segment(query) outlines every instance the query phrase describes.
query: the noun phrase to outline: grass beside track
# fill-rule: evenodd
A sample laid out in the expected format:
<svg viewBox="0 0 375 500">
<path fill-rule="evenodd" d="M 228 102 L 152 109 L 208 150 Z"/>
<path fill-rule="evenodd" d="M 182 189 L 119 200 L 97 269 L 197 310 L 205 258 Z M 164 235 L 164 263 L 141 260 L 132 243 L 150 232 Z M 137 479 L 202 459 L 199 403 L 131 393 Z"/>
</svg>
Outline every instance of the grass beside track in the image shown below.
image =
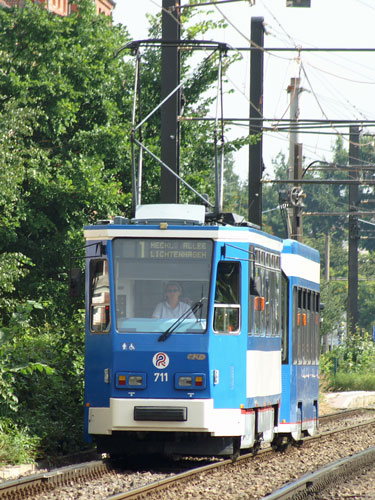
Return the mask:
<svg viewBox="0 0 375 500">
<path fill-rule="evenodd" d="M 353 391 L 375 391 L 375 374 L 370 372 L 358 373 L 350 373 L 338 371 L 336 374 L 331 376 L 327 382 L 329 386 L 329 390 L 334 392 Z"/>
</svg>

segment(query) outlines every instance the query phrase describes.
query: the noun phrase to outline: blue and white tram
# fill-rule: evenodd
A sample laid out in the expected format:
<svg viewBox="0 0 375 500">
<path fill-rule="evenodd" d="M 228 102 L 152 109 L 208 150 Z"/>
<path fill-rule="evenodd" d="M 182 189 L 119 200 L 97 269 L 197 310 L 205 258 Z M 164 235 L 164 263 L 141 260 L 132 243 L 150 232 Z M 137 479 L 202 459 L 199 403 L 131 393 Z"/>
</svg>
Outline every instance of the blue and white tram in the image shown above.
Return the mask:
<svg viewBox="0 0 375 500">
<path fill-rule="evenodd" d="M 311 429 L 310 422 L 316 422 L 318 392 L 316 362 L 310 362 L 317 352 L 317 345 L 311 346 L 303 325 L 305 321 L 315 321 L 317 311 L 308 307 L 315 300 L 315 309 L 318 304 L 318 284 L 315 274 L 303 276 L 307 260 L 315 267 L 318 254 L 305 246 L 284 241 L 251 227 L 205 224 L 204 207 L 178 205 L 168 206 L 139 206 L 133 221 L 115 219 L 113 223 L 85 227 L 87 260 L 86 289 L 85 418 L 86 437 L 97 442 L 99 451 L 115 456 L 150 453 L 206 455 L 233 455 L 241 449 L 257 446 L 260 441 L 274 441 L 277 432 L 299 438 L 297 423 L 301 422 L 300 430 Z M 166 293 L 179 295 L 179 307 L 170 307 Z M 282 289 L 292 294 L 292 299 L 282 300 Z M 292 266 L 289 254 L 302 266 Z M 158 314 L 169 308 L 179 313 Z M 288 325 L 283 305 L 289 307 Z M 297 307 L 297 317 L 291 317 L 292 307 Z M 297 337 L 290 332 L 295 328 Z"/>
<path fill-rule="evenodd" d="M 288 312 L 284 316 L 282 362 L 282 381 L 283 387 L 279 429 L 279 433 L 291 434 L 295 440 L 299 440 L 302 434 L 315 434 L 318 427 L 319 358 L 320 350 L 320 336 L 319 331 L 320 317 L 320 259 L 319 252 L 305 245 L 293 240 L 285 240 L 281 257 L 281 265 L 284 277 L 284 309 Z"/>
</svg>

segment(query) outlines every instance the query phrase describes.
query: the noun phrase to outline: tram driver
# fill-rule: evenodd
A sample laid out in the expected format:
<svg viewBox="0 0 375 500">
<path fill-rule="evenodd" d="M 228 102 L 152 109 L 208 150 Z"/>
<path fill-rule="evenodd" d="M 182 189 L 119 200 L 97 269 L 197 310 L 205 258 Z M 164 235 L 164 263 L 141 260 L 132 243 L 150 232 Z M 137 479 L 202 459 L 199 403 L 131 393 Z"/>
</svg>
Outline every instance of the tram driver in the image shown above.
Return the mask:
<svg viewBox="0 0 375 500">
<path fill-rule="evenodd" d="M 192 307 L 185 302 L 179 300 L 182 293 L 182 286 L 177 282 L 168 282 L 165 291 L 166 296 L 166 300 L 157 304 L 157 305 L 152 315 L 153 318 L 160 319 L 175 319 L 179 318 Z M 192 312 L 186 318 L 196 318 Z"/>
</svg>

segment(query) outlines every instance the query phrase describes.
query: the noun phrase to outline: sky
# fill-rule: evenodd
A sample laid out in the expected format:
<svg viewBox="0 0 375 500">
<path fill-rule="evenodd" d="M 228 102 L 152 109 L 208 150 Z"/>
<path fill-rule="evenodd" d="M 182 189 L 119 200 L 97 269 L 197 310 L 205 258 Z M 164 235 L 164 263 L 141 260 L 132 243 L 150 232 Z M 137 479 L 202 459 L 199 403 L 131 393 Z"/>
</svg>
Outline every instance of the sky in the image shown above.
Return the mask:
<svg viewBox="0 0 375 500">
<path fill-rule="evenodd" d="M 287 91 L 292 78 L 300 77 L 302 91 L 299 97 L 299 114 L 301 119 L 362 120 L 375 120 L 375 52 L 266 52 L 264 56 L 264 116 L 272 120 L 273 131 L 264 133 L 263 154 L 267 174 L 272 178 L 272 161 L 280 151 L 288 158 L 289 154 L 289 141 L 287 133 L 279 131 L 281 124 L 280 119 L 290 117 L 290 96 Z M 245 0 L 224 4 L 195 7 L 196 19 L 207 19 L 207 15 L 213 20 L 225 19 L 228 25 L 226 29 L 206 33 L 205 39 L 225 42 L 234 47 L 244 47 L 249 46 L 251 16 L 264 17 L 265 29 L 265 47 L 362 48 L 375 48 L 375 0 L 311 0 L 311 8 L 286 8 L 286 0 Z M 243 52 L 241 60 L 230 70 L 225 91 L 234 90 L 233 94 L 226 93 L 224 101 L 224 117 L 248 118 L 250 69 L 249 52 Z M 117 0 L 113 22 L 125 25 L 133 39 L 147 39 L 148 22 L 146 13 L 154 14 L 161 11 L 162 0 Z M 338 133 L 342 134 L 344 145 L 348 150 L 349 144 L 347 134 L 348 128 L 331 127 L 314 134 L 299 134 L 297 140 L 303 144 L 303 154 L 306 165 L 317 160 L 330 161 Z M 235 157 L 237 173 L 244 179 L 248 175 L 248 153 L 245 149 Z M 246 126 L 236 126 L 228 134 L 229 138 L 247 135 Z M 371 128 L 363 124 L 363 132 L 375 134 L 375 127 Z"/>
</svg>

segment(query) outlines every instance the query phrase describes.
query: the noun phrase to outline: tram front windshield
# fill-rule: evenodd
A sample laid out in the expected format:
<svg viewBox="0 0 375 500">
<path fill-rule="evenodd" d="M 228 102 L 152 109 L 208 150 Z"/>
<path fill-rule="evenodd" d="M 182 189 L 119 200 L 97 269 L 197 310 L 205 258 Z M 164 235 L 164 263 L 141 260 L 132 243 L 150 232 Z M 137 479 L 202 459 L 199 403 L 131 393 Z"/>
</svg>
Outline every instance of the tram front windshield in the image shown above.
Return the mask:
<svg viewBox="0 0 375 500">
<path fill-rule="evenodd" d="M 208 297 L 213 245 L 211 240 L 201 239 L 162 239 L 140 238 L 116 238 L 113 243 L 114 280 L 115 292 L 116 324 L 118 332 L 161 333 L 173 326 L 173 333 L 202 333 L 206 330 Z M 177 327 L 175 324 L 177 319 L 181 319 Z"/>
</svg>

